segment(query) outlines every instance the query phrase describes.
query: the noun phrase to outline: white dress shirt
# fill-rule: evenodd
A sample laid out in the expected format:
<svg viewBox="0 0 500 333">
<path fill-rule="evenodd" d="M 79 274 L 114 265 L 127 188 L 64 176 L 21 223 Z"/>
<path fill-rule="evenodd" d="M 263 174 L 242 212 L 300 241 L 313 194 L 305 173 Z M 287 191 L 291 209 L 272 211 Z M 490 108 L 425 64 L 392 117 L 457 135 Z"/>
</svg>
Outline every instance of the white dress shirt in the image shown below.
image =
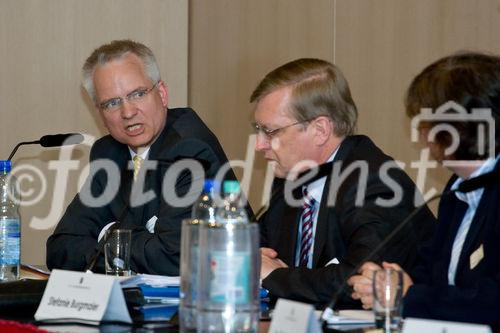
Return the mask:
<svg viewBox="0 0 500 333">
<path fill-rule="evenodd" d="M 314 247 L 316 230 L 317 222 L 319 211 L 320 206 L 327 177 L 325 176 L 311 183 L 306 186 L 303 186 L 302 190 L 306 188 L 309 196 L 315 200 L 315 208 L 312 218 L 312 242 L 308 257 L 308 262 L 307 267 L 312 269 L 312 263 Z M 295 257 L 295 267 L 299 266 L 300 258 L 300 247 L 302 235 L 302 222 L 299 216 L 299 226 L 296 246 Z M 325 163 L 333 161 L 338 151 L 338 146 L 337 148 Z"/>
</svg>

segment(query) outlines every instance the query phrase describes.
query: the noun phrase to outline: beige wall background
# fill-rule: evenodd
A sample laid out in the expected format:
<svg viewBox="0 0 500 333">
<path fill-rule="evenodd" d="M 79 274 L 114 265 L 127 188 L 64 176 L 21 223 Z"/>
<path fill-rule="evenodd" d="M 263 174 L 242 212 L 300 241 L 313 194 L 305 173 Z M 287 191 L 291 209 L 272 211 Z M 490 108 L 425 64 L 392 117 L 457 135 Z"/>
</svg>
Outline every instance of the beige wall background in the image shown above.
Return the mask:
<svg viewBox="0 0 500 333">
<path fill-rule="evenodd" d="M 0 157 L 5 160 L 17 142 L 37 139 L 46 134 L 56 133 L 81 132 L 97 138 L 107 133 L 80 86 L 80 70 L 84 61 L 97 46 L 114 39 L 129 38 L 142 41 L 153 49 L 170 91 L 170 105 L 187 105 L 188 3 L 182 0 L 149 0 L 145 1 L 125 0 L 0 0 L 0 108 L 1 112 L 0 131 Z M 62 149 L 67 156 L 59 160 L 60 149 L 45 149 L 38 146 L 22 146 L 12 161 L 21 174 L 33 176 L 31 180 L 24 176 L 21 183 L 26 191 L 33 189 L 35 193 L 23 196 L 24 199 L 33 199 L 43 187 L 40 177 L 25 168 L 34 166 L 46 176 L 46 189 L 39 204 L 21 207 L 22 227 L 22 263 L 45 264 L 45 242 L 59 219 L 63 210 L 76 193 L 78 179 L 88 161 L 89 146 L 81 145 L 73 150 Z M 69 178 L 62 177 L 58 183 L 55 167 L 60 172 L 72 167 L 77 168 L 68 172 Z"/>
<path fill-rule="evenodd" d="M 500 0 L 314 0 L 310 1 L 290 0 L 218 0 L 214 1 L 192 0 L 190 6 L 189 100 L 220 138 L 229 156 L 236 159 L 245 159 L 252 114 L 248 99 L 253 89 L 266 73 L 289 60 L 301 57 L 317 57 L 331 61 L 340 67 L 349 81 L 353 97 L 359 109 L 358 133 L 368 135 L 388 154 L 405 163 L 407 172 L 416 180 L 416 170 L 411 168 L 411 161 L 418 161 L 420 154 L 419 146 L 410 142 L 410 122 L 405 116 L 403 103 L 404 93 L 412 78 L 428 64 L 441 57 L 460 50 L 478 50 L 496 53 L 500 52 L 497 34 L 500 29 Z M 254 211 L 260 208 L 266 167 L 264 161 L 256 155 L 249 196 Z M 432 190 L 441 191 L 450 174 L 440 168 L 430 171 L 422 188 L 428 195 Z"/>
<path fill-rule="evenodd" d="M 418 146 L 410 143 L 409 121 L 405 118 L 403 104 L 404 92 L 413 76 L 433 60 L 458 50 L 469 49 L 500 53 L 500 45 L 496 37 L 500 28 L 500 0 L 492 0 L 171 0 L 0 0 L 0 107 L 2 118 L 0 125 L 1 155 L 6 157 L 17 141 L 36 139 L 47 133 L 68 132 L 82 132 L 98 137 L 105 133 L 80 88 L 80 67 L 91 51 L 103 42 L 118 38 L 132 38 L 150 45 L 157 56 L 164 77 L 169 85 L 172 106 L 189 104 L 194 107 L 219 138 L 230 158 L 242 160 L 251 156 L 252 146 L 248 147 L 252 114 L 248 100 L 250 93 L 263 75 L 285 62 L 301 57 L 318 57 L 334 62 L 342 69 L 348 80 L 360 112 L 359 133 L 367 134 L 384 150 L 396 159 L 407 163 L 406 171 L 415 178 L 416 172 L 407 165 L 419 156 Z M 50 161 L 58 158 L 59 149 L 22 148 L 14 160 L 16 166 L 35 166 L 47 174 L 47 191 L 38 205 L 22 208 L 23 228 L 22 261 L 42 265 L 45 260 L 45 241 L 58 219 L 50 215 L 50 208 L 58 205 L 64 207 L 77 190 L 77 181 L 81 169 L 88 159 L 88 146 L 65 152 L 79 163 L 79 169 L 69 172 L 68 186 L 61 196 L 53 196 L 58 185 L 54 170 L 49 169 Z M 249 192 L 250 202 L 256 211 L 261 205 L 266 166 L 259 155 L 255 155 Z M 425 185 L 425 192 L 434 187 L 439 191 L 449 176 L 446 172 L 433 170 Z M 25 187 L 36 189 L 42 186 L 39 180 L 25 181 Z M 52 164 L 55 169 L 64 165 Z"/>
</svg>

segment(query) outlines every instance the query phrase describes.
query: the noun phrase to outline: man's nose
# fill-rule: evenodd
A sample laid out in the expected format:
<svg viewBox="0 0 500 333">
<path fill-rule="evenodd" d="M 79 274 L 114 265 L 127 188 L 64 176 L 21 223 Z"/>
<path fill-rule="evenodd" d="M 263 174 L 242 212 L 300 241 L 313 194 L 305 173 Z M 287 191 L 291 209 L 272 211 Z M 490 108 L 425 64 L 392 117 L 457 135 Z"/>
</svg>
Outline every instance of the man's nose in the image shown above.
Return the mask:
<svg viewBox="0 0 500 333">
<path fill-rule="evenodd" d="M 129 101 L 125 99 L 123 102 L 123 104 L 121 106 L 121 115 L 123 119 L 129 119 L 136 115 L 137 113 L 137 109 L 135 105 Z"/>
<path fill-rule="evenodd" d="M 264 151 L 270 149 L 270 141 L 262 132 L 258 132 L 257 135 L 256 139 L 255 150 L 261 152 L 259 151 Z"/>
</svg>

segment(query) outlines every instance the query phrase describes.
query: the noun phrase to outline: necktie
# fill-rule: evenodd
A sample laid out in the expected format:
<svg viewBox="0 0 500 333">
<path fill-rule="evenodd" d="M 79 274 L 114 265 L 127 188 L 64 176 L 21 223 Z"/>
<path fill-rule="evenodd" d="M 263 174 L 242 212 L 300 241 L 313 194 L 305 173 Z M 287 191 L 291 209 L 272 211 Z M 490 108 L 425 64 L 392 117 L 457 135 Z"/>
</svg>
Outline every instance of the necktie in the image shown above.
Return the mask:
<svg viewBox="0 0 500 333">
<path fill-rule="evenodd" d="M 308 265 L 313 238 L 312 237 L 313 218 L 315 207 L 315 199 L 308 195 L 307 190 L 308 189 L 304 189 L 304 199 L 303 208 L 301 216 L 301 227 L 302 231 L 301 236 L 301 242 L 300 253 L 299 266 L 306 267 Z"/>
<path fill-rule="evenodd" d="M 143 158 L 139 155 L 135 155 L 133 158 L 134 170 L 133 176 L 134 180 L 135 181 L 139 172 Z"/>
</svg>

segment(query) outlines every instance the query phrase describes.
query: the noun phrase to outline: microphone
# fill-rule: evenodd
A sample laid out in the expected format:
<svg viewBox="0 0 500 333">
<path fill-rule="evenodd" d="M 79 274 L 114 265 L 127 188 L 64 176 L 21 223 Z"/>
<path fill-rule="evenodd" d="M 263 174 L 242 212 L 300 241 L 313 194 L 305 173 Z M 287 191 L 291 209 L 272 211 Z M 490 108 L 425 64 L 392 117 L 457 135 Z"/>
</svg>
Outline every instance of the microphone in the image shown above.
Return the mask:
<svg viewBox="0 0 500 333">
<path fill-rule="evenodd" d="M 41 137 L 39 141 L 41 146 L 46 147 L 56 147 L 66 145 L 72 145 L 81 143 L 84 139 L 82 134 L 77 133 L 67 133 L 69 134 L 64 134 L 46 135 Z"/>
<path fill-rule="evenodd" d="M 419 213 L 430 203 L 437 199 L 455 192 L 456 191 L 448 191 L 436 195 L 425 201 L 421 206 L 417 208 L 400 223 L 373 251 L 359 262 L 355 267 L 347 276 L 342 283 L 340 287 L 334 294 L 331 300 L 325 308 L 321 314 L 320 319 L 320 323 L 326 324 L 327 320 L 334 314 L 334 308 L 341 294 L 344 290 L 347 285 L 347 280 L 352 276 L 357 273 L 363 264 L 368 261 L 376 254 L 387 245 L 390 240 L 411 221 Z"/>
<path fill-rule="evenodd" d="M 387 245 L 390 240 L 412 220 L 419 213 L 430 203 L 441 197 L 452 194 L 456 192 L 465 193 L 471 192 L 480 188 L 487 187 L 493 185 L 498 184 L 499 180 L 500 169 L 498 167 L 496 170 L 484 174 L 464 181 L 455 189 L 446 191 L 440 194 L 438 194 L 425 201 L 421 206 L 417 208 L 409 215 L 367 256 L 361 260 L 359 264 L 349 273 L 339 289 L 335 293 L 331 300 L 321 314 L 320 321 L 324 324 L 326 323 L 328 318 L 332 316 L 334 312 L 333 308 L 337 302 L 340 295 L 347 285 L 347 281 L 352 275 L 356 274 L 364 263 L 368 261 L 383 248 Z"/>
<path fill-rule="evenodd" d="M 10 161 L 17 151 L 20 146 L 22 145 L 35 144 L 39 144 L 44 147 L 57 147 L 65 145 L 69 145 L 80 144 L 84 139 L 82 134 L 76 133 L 70 133 L 66 134 L 47 135 L 43 136 L 38 140 L 21 142 L 17 144 L 9 155 L 8 160 Z"/>
</svg>

